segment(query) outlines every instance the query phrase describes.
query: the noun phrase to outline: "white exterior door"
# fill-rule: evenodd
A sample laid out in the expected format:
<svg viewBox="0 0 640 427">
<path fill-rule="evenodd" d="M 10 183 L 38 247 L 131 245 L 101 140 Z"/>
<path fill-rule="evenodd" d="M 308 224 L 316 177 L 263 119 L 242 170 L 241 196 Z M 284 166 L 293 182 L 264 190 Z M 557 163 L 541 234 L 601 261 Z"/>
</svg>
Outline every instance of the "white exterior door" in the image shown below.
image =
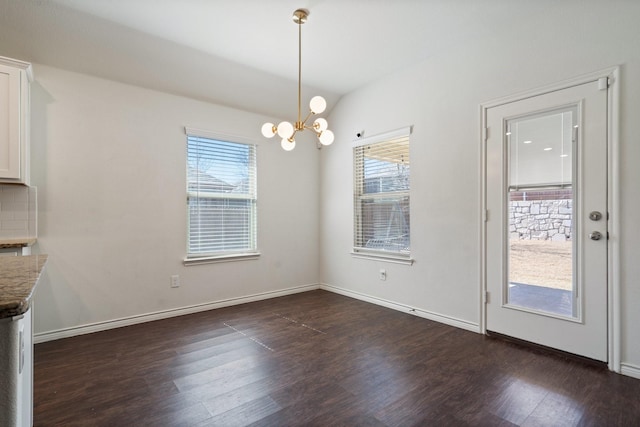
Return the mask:
<svg viewBox="0 0 640 427">
<path fill-rule="evenodd" d="M 605 78 L 496 106 L 486 109 L 486 237 L 486 330 L 602 361 L 608 361 L 607 323 L 607 239 L 607 86 Z"/>
</svg>

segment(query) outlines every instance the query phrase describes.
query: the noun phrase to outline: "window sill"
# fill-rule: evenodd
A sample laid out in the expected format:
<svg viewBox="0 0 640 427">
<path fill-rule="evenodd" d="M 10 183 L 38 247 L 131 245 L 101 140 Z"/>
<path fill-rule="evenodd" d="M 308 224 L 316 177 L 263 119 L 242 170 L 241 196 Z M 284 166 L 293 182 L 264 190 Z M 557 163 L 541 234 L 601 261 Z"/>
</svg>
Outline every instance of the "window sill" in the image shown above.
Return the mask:
<svg viewBox="0 0 640 427">
<path fill-rule="evenodd" d="M 386 262 L 407 265 L 412 265 L 414 261 L 409 255 L 405 256 L 396 254 L 388 254 L 380 253 L 362 252 L 352 251 L 351 254 L 353 258 L 365 259 Z"/>
<path fill-rule="evenodd" d="M 256 253 L 233 254 L 229 255 L 196 257 L 185 258 L 182 263 L 186 266 L 191 266 L 195 265 L 217 263 L 251 260 L 259 259 L 260 253 L 256 252 Z"/>
</svg>

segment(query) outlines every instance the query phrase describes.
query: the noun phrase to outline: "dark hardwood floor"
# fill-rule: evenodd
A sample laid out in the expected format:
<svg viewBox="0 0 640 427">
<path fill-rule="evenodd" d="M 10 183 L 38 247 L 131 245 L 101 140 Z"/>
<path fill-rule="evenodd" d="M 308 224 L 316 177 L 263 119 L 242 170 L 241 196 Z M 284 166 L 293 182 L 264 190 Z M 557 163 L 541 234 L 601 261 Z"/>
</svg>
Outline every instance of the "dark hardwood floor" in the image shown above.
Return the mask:
<svg viewBox="0 0 640 427">
<path fill-rule="evenodd" d="M 640 380 L 611 373 L 604 368 L 476 334 L 328 292 L 315 291 L 40 344 L 35 347 L 34 426 L 337 426 L 455 426 L 459 425 L 498 426 L 636 426 L 640 425 Z"/>
</svg>

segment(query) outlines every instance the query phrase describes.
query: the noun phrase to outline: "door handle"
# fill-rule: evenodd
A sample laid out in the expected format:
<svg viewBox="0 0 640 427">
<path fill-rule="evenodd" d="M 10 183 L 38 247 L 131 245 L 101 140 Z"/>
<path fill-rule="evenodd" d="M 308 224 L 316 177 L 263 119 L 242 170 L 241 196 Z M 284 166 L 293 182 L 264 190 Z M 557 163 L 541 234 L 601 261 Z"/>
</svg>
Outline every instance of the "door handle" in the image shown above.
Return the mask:
<svg viewBox="0 0 640 427">
<path fill-rule="evenodd" d="M 597 211 L 593 211 L 589 213 L 589 216 L 590 220 L 595 221 L 599 221 L 602 217 L 602 213 Z"/>
<path fill-rule="evenodd" d="M 589 238 L 592 240 L 596 240 L 596 241 L 601 239 L 602 238 L 602 234 L 600 232 L 596 231 L 589 233 Z"/>
</svg>

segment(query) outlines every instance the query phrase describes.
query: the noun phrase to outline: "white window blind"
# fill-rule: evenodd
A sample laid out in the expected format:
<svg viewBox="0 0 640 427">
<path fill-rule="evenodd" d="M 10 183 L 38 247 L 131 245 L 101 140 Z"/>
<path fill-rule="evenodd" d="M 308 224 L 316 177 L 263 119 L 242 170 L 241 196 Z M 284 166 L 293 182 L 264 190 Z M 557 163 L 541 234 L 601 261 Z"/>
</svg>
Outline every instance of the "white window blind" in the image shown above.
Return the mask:
<svg viewBox="0 0 640 427">
<path fill-rule="evenodd" d="M 409 135 L 383 141 L 354 147 L 354 252 L 386 253 L 408 257 L 410 250 L 410 176 Z"/>
<path fill-rule="evenodd" d="M 187 258 L 222 256 L 236 254 L 256 253 L 256 145 L 224 141 L 199 136 L 187 135 L 187 193 L 188 215 L 188 239 Z"/>
</svg>

